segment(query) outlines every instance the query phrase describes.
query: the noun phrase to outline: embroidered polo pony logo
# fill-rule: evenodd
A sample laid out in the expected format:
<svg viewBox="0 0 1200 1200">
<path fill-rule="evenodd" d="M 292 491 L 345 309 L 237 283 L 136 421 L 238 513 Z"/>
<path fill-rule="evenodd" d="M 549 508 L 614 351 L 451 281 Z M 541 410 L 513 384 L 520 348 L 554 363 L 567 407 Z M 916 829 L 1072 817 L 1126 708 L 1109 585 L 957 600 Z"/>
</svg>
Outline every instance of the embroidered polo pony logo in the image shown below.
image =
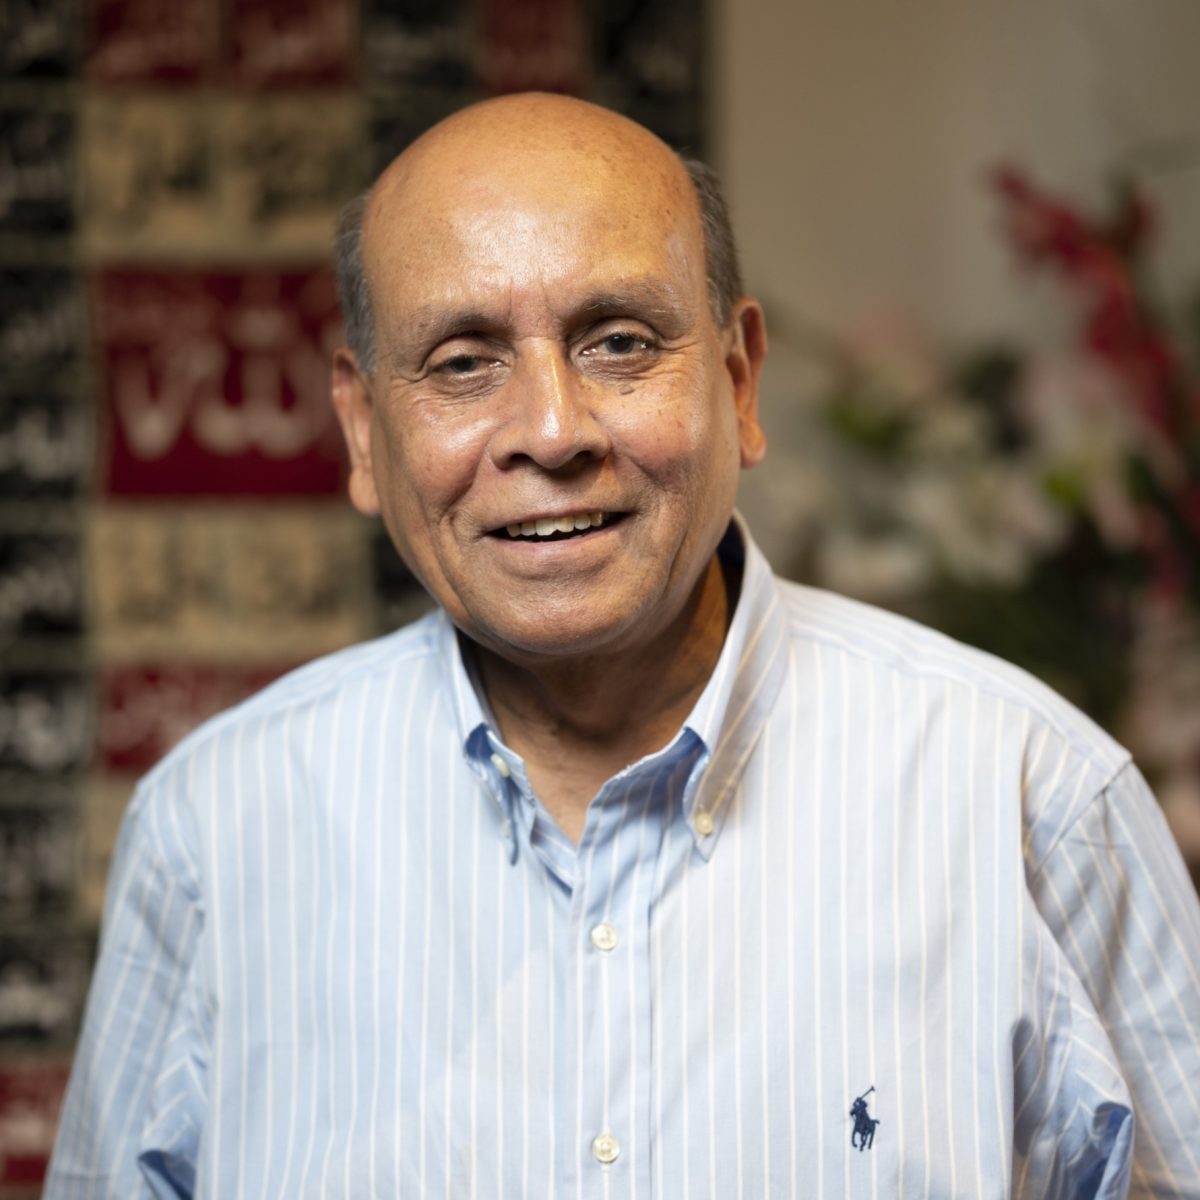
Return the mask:
<svg viewBox="0 0 1200 1200">
<path fill-rule="evenodd" d="M 873 1085 L 868 1090 L 854 1100 L 849 1114 L 854 1120 L 854 1126 L 851 1135 L 851 1146 L 862 1151 L 872 1147 L 876 1128 L 880 1122 L 869 1115 L 866 1097 L 875 1090 Z"/>
</svg>

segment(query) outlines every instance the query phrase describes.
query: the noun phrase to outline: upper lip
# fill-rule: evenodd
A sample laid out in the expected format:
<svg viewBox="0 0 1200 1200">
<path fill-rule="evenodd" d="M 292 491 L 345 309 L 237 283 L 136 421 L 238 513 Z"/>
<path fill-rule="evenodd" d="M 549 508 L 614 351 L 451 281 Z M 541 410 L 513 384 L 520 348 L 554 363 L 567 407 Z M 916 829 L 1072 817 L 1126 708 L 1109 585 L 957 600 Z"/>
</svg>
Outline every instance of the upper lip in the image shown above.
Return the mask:
<svg viewBox="0 0 1200 1200">
<path fill-rule="evenodd" d="M 545 510 L 523 515 L 504 518 L 493 527 L 501 530 L 508 525 L 541 520 L 554 520 L 564 517 L 574 517 L 599 512 L 606 516 L 615 515 L 618 510 L 598 505 L 587 506 L 583 505 L 578 505 L 573 507 L 554 510 Z"/>
</svg>

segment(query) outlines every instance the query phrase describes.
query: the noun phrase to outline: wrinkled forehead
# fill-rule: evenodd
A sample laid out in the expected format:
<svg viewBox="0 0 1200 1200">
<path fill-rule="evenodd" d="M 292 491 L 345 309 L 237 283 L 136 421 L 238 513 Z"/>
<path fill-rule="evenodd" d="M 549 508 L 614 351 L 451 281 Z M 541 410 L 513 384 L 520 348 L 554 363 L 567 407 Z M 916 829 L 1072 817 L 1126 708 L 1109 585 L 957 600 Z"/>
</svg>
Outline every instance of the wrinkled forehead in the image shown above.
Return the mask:
<svg viewBox="0 0 1200 1200">
<path fill-rule="evenodd" d="M 401 286 L 411 302 L 428 301 L 439 288 L 479 287 L 491 279 L 517 287 L 528 281 L 552 286 L 559 274 L 625 275 L 658 271 L 672 278 L 678 290 L 705 294 L 703 234 L 693 186 L 677 157 L 648 133 L 629 122 L 583 122 L 577 127 L 533 137 L 528 129 L 467 128 L 420 143 L 390 167 L 373 190 L 364 231 L 364 258 L 375 301 L 391 307 Z"/>
</svg>

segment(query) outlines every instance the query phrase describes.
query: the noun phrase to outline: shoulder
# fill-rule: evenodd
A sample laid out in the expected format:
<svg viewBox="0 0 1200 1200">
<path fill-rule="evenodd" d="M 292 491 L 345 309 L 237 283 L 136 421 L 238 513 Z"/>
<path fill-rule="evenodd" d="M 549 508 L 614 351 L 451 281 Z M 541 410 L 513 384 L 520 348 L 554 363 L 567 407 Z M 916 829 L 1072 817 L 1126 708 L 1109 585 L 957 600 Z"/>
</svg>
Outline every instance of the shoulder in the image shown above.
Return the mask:
<svg viewBox="0 0 1200 1200">
<path fill-rule="evenodd" d="M 1082 712 L 1030 673 L 984 651 L 969 646 L 903 616 L 827 591 L 778 579 L 791 641 L 810 642 L 838 648 L 849 654 L 871 660 L 899 677 L 902 684 L 936 683 L 976 690 L 1005 704 L 1052 731 L 1111 776 L 1123 769 L 1130 755 Z"/>
<path fill-rule="evenodd" d="M 388 635 L 333 652 L 285 674 L 245 700 L 198 726 L 153 768 L 142 783 L 151 787 L 161 778 L 177 771 L 183 765 L 251 726 L 261 728 L 332 708 L 339 700 L 383 681 L 415 682 L 421 677 L 416 665 L 437 660 L 439 625 L 446 618 L 437 610 L 418 621 Z"/>
<path fill-rule="evenodd" d="M 140 782 L 125 815 L 126 836 L 150 838 L 173 868 L 195 866 L 187 847 L 203 844 L 217 798 L 241 791 L 258 795 L 277 787 L 281 762 L 307 758 L 316 736 L 338 728 L 349 738 L 363 706 L 385 696 L 390 703 L 417 703 L 436 706 L 444 687 L 441 645 L 446 617 L 438 609 L 420 620 L 386 636 L 329 654 L 286 674 L 241 703 L 204 722 L 172 749 Z"/>
<path fill-rule="evenodd" d="M 1030 837 L 1028 849 L 1036 857 L 1048 850 L 1056 835 L 1130 765 L 1130 754 L 1081 711 L 1027 671 L 899 615 L 827 591 L 779 580 L 777 584 L 785 615 L 788 640 L 793 650 L 836 652 L 865 665 L 880 678 L 886 677 L 899 714 L 913 726 L 916 712 L 935 712 L 943 729 L 1004 760 L 1019 795 Z M 971 727 L 972 714 L 986 710 L 989 718 Z"/>
</svg>

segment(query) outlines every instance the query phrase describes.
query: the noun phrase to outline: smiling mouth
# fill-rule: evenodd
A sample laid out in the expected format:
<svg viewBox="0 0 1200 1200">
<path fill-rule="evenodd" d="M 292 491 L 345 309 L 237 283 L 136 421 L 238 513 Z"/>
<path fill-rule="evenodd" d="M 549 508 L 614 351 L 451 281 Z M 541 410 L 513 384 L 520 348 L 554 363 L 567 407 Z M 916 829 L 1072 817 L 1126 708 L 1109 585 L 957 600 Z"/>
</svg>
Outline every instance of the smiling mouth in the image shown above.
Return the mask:
<svg viewBox="0 0 1200 1200">
<path fill-rule="evenodd" d="M 594 511 L 553 518 L 547 518 L 510 524 L 497 530 L 492 531 L 492 535 L 506 540 L 536 542 L 560 541 L 578 537 L 611 525 L 622 518 L 624 514 Z"/>
</svg>

